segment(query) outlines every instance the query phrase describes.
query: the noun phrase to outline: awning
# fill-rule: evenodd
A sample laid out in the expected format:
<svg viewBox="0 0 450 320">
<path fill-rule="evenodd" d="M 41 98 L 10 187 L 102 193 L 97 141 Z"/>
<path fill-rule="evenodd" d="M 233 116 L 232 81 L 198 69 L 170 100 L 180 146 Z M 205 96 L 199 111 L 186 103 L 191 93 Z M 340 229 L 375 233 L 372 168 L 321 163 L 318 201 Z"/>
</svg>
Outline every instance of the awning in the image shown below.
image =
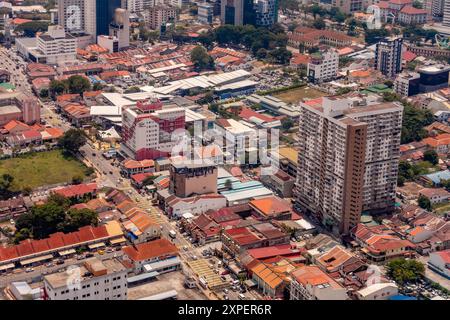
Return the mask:
<svg viewBox="0 0 450 320">
<path fill-rule="evenodd" d="M 127 283 L 132 283 L 145 280 L 148 279 L 153 278 L 159 275 L 159 273 L 155 271 L 154 272 L 144 273 L 136 276 L 130 277 L 127 278 Z"/>
<path fill-rule="evenodd" d="M 180 265 L 182 261 L 177 257 L 173 257 L 175 258 L 164 259 L 166 260 L 159 261 L 152 263 L 146 264 L 143 266 L 146 272 L 159 271 L 163 269 L 169 268 Z"/>
<path fill-rule="evenodd" d="M 20 262 L 20 263 L 22 266 L 30 264 L 47 260 L 53 259 L 53 255 L 49 254 L 50 255 L 46 255 L 29 259 L 21 261 Z"/>
<path fill-rule="evenodd" d="M 106 243 L 100 242 L 99 243 L 91 244 L 93 245 L 88 245 L 88 248 L 92 250 L 93 249 L 95 249 L 107 246 L 104 244 Z"/>
<path fill-rule="evenodd" d="M 11 269 L 15 267 L 15 264 L 11 263 L 9 264 L 8 264 L 0 266 L 0 271 L 5 271 L 3 270 Z"/>
<path fill-rule="evenodd" d="M 72 254 L 74 254 L 77 252 L 73 249 L 69 249 L 67 250 L 60 251 L 57 253 L 61 256 L 64 256 Z"/>
<path fill-rule="evenodd" d="M 123 243 L 127 241 L 125 237 L 122 236 L 122 237 L 116 239 L 110 240 L 110 243 L 113 245 Z"/>
</svg>

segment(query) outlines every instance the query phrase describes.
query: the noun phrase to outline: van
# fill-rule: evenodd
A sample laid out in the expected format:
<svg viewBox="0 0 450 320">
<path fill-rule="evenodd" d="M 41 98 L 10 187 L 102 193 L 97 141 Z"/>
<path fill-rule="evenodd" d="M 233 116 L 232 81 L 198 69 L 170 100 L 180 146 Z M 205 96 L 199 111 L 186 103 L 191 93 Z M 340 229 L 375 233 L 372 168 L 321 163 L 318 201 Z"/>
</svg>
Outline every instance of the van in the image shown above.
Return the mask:
<svg viewBox="0 0 450 320">
<path fill-rule="evenodd" d="M 241 292 L 238 296 L 240 300 L 245 300 L 245 297 Z"/>
</svg>

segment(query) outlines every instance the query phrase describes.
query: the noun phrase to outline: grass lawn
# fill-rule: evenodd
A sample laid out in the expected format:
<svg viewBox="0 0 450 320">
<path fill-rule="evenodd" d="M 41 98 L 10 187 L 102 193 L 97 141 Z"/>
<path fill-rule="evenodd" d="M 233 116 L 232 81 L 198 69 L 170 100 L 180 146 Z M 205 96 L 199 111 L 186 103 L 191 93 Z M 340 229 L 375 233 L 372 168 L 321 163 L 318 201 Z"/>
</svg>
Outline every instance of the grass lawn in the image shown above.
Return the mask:
<svg viewBox="0 0 450 320">
<path fill-rule="evenodd" d="M 66 182 L 70 182 L 74 176 L 86 177 L 85 172 L 86 166 L 77 160 L 72 158 L 64 158 L 60 150 L 53 150 L 48 152 L 39 152 L 0 161 L 0 175 L 7 173 L 14 177 L 12 191 L 19 191 L 26 187 L 35 188 L 40 186 Z"/>
<path fill-rule="evenodd" d="M 290 90 L 275 94 L 273 95 L 276 97 L 280 99 L 286 103 L 297 103 L 303 99 L 304 98 L 313 99 L 325 96 L 327 94 L 326 93 L 319 91 L 315 89 L 305 86 L 303 87 L 295 88 Z"/>
<path fill-rule="evenodd" d="M 434 206 L 433 208 L 437 214 L 442 214 L 442 215 L 446 213 L 450 212 L 450 203 L 445 203 L 447 204 L 442 204 Z"/>
</svg>

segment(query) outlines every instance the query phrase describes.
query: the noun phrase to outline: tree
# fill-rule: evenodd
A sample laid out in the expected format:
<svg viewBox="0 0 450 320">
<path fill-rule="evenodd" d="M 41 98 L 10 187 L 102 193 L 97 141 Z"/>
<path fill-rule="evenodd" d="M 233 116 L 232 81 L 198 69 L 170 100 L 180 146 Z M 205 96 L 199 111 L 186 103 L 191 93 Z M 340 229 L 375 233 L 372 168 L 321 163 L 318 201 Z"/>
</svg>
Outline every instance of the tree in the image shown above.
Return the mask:
<svg viewBox="0 0 450 320">
<path fill-rule="evenodd" d="M 408 143 L 414 141 L 419 141 L 428 135 L 427 134 L 423 127 L 430 125 L 434 120 L 433 114 L 430 110 L 426 109 L 417 108 L 408 103 L 403 103 L 404 107 L 403 116 L 402 128 L 401 141 L 402 144 Z"/>
<path fill-rule="evenodd" d="M 95 82 L 93 85 L 92 90 L 97 91 L 101 90 L 105 87 L 104 86 L 101 82 Z"/>
<path fill-rule="evenodd" d="M 125 94 L 136 93 L 140 92 L 140 88 L 136 86 L 133 86 L 129 88 L 124 91 Z"/>
<path fill-rule="evenodd" d="M 419 207 L 420 207 L 428 211 L 432 211 L 432 206 L 430 200 L 426 197 L 422 195 L 420 195 L 418 199 L 418 203 Z"/>
<path fill-rule="evenodd" d="M 74 176 L 72 178 L 72 184 L 77 185 L 77 184 L 81 184 L 83 181 L 83 177 L 78 175 Z"/>
<path fill-rule="evenodd" d="M 36 33 L 39 32 L 44 32 L 48 30 L 48 27 L 50 23 L 47 21 L 29 21 L 31 22 L 26 22 L 16 27 L 14 31 L 18 33 L 19 33 L 23 32 L 25 37 L 35 37 Z"/>
<path fill-rule="evenodd" d="M 429 162 L 433 164 L 433 165 L 437 165 L 439 161 L 439 158 L 435 150 L 428 150 L 424 152 L 424 160 Z"/>
<path fill-rule="evenodd" d="M 151 185 L 155 182 L 153 181 L 158 177 L 156 176 L 152 175 L 147 177 L 143 180 L 143 186 Z"/>
<path fill-rule="evenodd" d="M 0 198 L 4 200 L 4 199 L 8 199 L 11 196 L 12 192 L 10 189 L 11 189 L 14 179 L 14 177 L 9 174 L 6 173 L 2 175 L 0 181 Z"/>
<path fill-rule="evenodd" d="M 70 232 L 78 230 L 79 228 L 87 225 L 91 225 L 96 226 L 98 223 L 98 216 L 96 212 L 92 210 L 88 209 L 70 209 L 67 214 L 68 215 L 68 219 L 64 228 L 66 232 Z"/>
<path fill-rule="evenodd" d="M 231 190 L 232 188 L 232 181 L 229 179 L 226 180 L 224 185 L 226 189 Z"/>
<path fill-rule="evenodd" d="M 291 58 L 292 58 L 292 53 L 284 47 L 281 47 L 270 51 L 268 54 L 270 61 L 276 63 L 285 65 L 285 64 L 289 63 Z"/>
<path fill-rule="evenodd" d="M 288 130 L 292 128 L 294 125 L 294 123 L 292 119 L 288 117 L 284 117 L 286 118 L 283 118 L 281 122 L 282 126 L 282 127 L 284 130 Z"/>
<path fill-rule="evenodd" d="M 60 147 L 65 153 L 69 153 L 73 154 L 77 153 L 82 146 L 87 142 L 86 137 L 83 131 L 79 129 L 69 129 L 69 130 L 65 132 L 63 136 L 59 138 L 58 143 L 58 147 Z"/>
<path fill-rule="evenodd" d="M 210 56 L 208 54 L 206 50 L 203 46 L 197 46 L 192 50 L 191 55 L 191 60 L 192 62 L 198 70 L 213 69 L 214 67 L 214 59 Z"/>
<path fill-rule="evenodd" d="M 317 29 L 325 29 L 326 27 L 325 21 L 321 18 L 316 19 L 313 23 L 312 26 Z"/>
<path fill-rule="evenodd" d="M 40 90 L 39 95 L 42 98 L 47 98 L 49 95 L 49 90 L 45 88 L 44 88 Z"/>
<path fill-rule="evenodd" d="M 59 195 L 53 194 L 47 200 L 45 204 L 33 206 L 28 213 L 21 215 L 16 221 L 15 225 L 17 230 L 14 239 L 16 243 L 24 239 L 32 237 L 35 239 L 42 239 L 47 237 L 51 234 L 57 232 L 72 232 L 77 230 L 81 227 L 88 225 L 98 225 L 98 217 L 96 213 L 89 209 L 69 209 L 71 200 Z"/>
<path fill-rule="evenodd" d="M 78 75 L 74 75 L 68 78 L 68 86 L 70 93 L 75 94 L 82 94 L 83 92 L 91 90 L 91 86 L 90 82 L 86 77 Z"/>
<path fill-rule="evenodd" d="M 393 279 L 399 284 L 403 284 L 411 282 L 415 282 L 424 276 L 425 269 L 424 264 L 416 260 L 407 260 L 403 258 L 399 258 L 401 259 L 397 259 L 390 261 L 387 265 L 387 275 Z"/>
<path fill-rule="evenodd" d="M 54 97 L 62 94 L 68 90 L 68 87 L 66 82 L 56 80 L 52 80 L 50 83 L 50 92 L 52 95 Z"/>
<path fill-rule="evenodd" d="M 423 9 L 423 4 L 422 2 L 418 0 L 414 0 L 412 6 L 415 8 L 419 9 Z"/>
</svg>

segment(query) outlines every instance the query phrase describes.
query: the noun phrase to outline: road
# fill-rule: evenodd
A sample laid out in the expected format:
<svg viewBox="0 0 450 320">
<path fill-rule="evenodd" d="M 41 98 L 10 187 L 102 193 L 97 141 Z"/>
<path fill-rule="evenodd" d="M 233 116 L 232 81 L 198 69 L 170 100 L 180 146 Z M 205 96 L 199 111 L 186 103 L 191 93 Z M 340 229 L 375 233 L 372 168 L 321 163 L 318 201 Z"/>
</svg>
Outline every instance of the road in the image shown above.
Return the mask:
<svg viewBox="0 0 450 320">
<path fill-rule="evenodd" d="M 163 237 L 169 239 L 179 248 L 180 258 L 182 262 L 183 268 L 188 275 L 195 275 L 185 262 L 202 257 L 202 252 L 206 247 L 196 247 L 181 235 L 176 225 L 176 221 L 172 221 L 157 207 L 153 206 L 149 200 L 147 195 L 142 195 L 133 188 L 128 180 L 121 178 L 119 166 L 113 165 L 113 161 L 105 159 L 101 154 L 102 153 L 89 142 L 80 149 L 83 156 L 79 158 L 88 165 L 93 167 L 97 173 L 96 183 L 101 187 L 105 186 L 114 187 L 125 192 L 158 223 L 162 226 L 161 231 Z M 17 89 L 26 93 L 26 94 L 33 95 L 31 87 L 27 81 L 23 59 L 17 56 L 13 50 L 7 50 L 1 47 L 0 52 L 0 66 L 8 70 L 11 74 L 11 82 L 15 85 Z M 73 258 L 65 260 L 64 264 L 52 266 L 48 268 L 43 265 L 35 267 L 33 272 L 26 273 L 12 274 L 4 276 L 0 276 L 0 287 L 4 286 L 8 283 L 15 281 L 25 281 L 38 278 L 44 273 L 51 273 L 72 265 L 83 263 Z M 41 119 L 50 125 L 66 131 L 73 127 L 60 115 L 56 113 L 54 102 L 44 102 L 39 99 L 41 106 Z M 105 259 L 124 254 L 120 251 L 102 255 L 95 254 L 100 258 Z M 200 285 L 199 287 L 209 299 L 218 299 L 209 289 L 203 289 Z M 177 234 L 174 240 L 169 235 L 169 230 L 174 230 Z M 18 69 L 14 69 L 17 64 L 13 59 L 17 59 L 19 64 L 24 66 Z M 237 299 L 237 292 L 236 297 L 230 292 L 230 299 Z M 218 295 L 221 299 L 223 294 Z"/>
</svg>

